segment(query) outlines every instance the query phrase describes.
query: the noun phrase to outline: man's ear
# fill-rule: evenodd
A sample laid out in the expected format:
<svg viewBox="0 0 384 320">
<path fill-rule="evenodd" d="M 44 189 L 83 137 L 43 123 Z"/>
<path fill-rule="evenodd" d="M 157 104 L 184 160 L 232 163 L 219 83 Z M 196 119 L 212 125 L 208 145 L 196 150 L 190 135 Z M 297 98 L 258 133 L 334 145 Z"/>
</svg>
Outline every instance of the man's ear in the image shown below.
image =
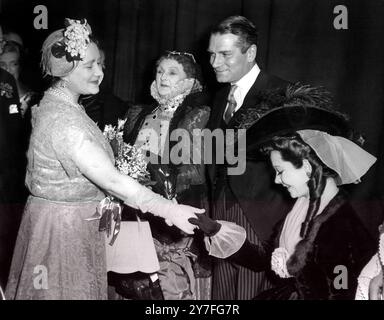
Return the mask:
<svg viewBox="0 0 384 320">
<path fill-rule="evenodd" d="M 246 55 L 247 53 L 247 58 L 248 62 L 252 62 L 255 61 L 257 53 L 257 46 L 254 44 L 252 44 L 247 50 Z"/>
</svg>

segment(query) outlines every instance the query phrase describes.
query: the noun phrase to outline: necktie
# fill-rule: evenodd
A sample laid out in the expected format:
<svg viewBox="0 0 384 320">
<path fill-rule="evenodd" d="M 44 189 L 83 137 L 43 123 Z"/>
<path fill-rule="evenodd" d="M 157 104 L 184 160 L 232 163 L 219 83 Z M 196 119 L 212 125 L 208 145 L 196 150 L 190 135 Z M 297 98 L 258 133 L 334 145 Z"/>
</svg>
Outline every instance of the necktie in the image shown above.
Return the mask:
<svg viewBox="0 0 384 320">
<path fill-rule="evenodd" d="M 224 120 L 226 124 L 228 124 L 233 115 L 234 112 L 237 105 L 236 101 L 234 97 L 234 93 L 237 88 L 237 86 L 236 85 L 232 85 L 227 99 L 228 103 L 227 108 L 224 115 Z"/>
</svg>

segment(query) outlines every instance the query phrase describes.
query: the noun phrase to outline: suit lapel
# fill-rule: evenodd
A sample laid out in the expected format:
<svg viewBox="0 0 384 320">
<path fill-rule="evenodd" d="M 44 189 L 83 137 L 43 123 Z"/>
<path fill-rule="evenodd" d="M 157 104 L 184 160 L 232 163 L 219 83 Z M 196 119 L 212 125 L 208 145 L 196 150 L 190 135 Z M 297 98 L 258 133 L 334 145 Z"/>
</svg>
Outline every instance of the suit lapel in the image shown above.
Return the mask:
<svg viewBox="0 0 384 320">
<path fill-rule="evenodd" d="M 212 130 L 221 127 L 223 116 L 227 103 L 227 98 L 230 90 L 230 86 L 228 85 L 217 93 L 217 94 L 213 108 L 212 113 L 211 119 L 209 127 Z"/>
<path fill-rule="evenodd" d="M 253 107 L 258 93 L 262 89 L 267 86 L 268 76 L 261 70 L 254 83 L 245 97 L 243 104 L 238 111 L 236 111 L 234 115 L 226 127 L 230 129 L 235 127 L 237 120 L 241 118 L 241 115 L 245 113 L 248 108 Z M 211 131 L 217 128 L 221 128 L 224 112 L 226 108 L 227 102 L 227 98 L 231 87 L 228 83 L 228 85 L 218 92 L 215 101 L 211 119 L 209 126 L 208 126 Z M 210 178 L 214 180 L 216 168 L 215 163 L 212 163 L 208 170 Z"/>
<path fill-rule="evenodd" d="M 210 120 L 209 121 L 207 127 L 212 133 L 216 129 L 222 128 L 222 119 L 227 102 L 227 97 L 229 93 L 230 89 L 230 85 L 228 85 L 223 88 L 217 92 L 213 105 L 211 112 Z M 216 155 L 215 153 L 216 147 L 212 146 L 212 163 L 209 165 L 207 167 L 208 176 L 213 184 L 215 183 L 216 169 Z"/>
<path fill-rule="evenodd" d="M 228 127 L 233 128 L 238 121 L 240 118 L 241 120 L 242 115 L 246 113 L 247 109 L 254 106 L 255 101 L 258 94 L 266 85 L 266 82 L 267 78 L 264 72 L 260 70 L 260 72 L 254 83 L 248 92 L 245 97 L 242 105 L 239 110 L 236 111 L 234 115 L 230 121 L 228 125 Z"/>
</svg>

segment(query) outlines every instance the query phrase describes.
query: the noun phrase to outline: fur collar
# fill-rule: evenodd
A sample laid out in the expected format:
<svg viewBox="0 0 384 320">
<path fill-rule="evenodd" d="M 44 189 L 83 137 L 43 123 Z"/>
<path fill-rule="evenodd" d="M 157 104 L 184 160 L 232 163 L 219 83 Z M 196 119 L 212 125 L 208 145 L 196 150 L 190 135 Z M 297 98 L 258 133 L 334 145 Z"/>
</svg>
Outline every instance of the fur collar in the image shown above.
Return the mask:
<svg viewBox="0 0 384 320">
<path fill-rule="evenodd" d="M 313 252 L 314 242 L 317 237 L 320 227 L 330 218 L 337 212 L 340 207 L 346 203 L 346 196 L 343 191 L 339 191 L 337 195 L 332 199 L 324 209 L 323 212 L 314 218 L 312 226 L 307 236 L 303 239 L 297 244 L 294 252 L 287 262 L 287 268 L 289 273 L 293 276 L 297 276 L 307 263 L 308 255 Z"/>
<path fill-rule="evenodd" d="M 170 122 L 169 131 L 170 132 L 179 127 L 179 123 L 184 119 L 191 116 L 191 111 L 197 109 L 203 108 L 209 105 L 209 98 L 208 94 L 204 91 L 195 91 L 187 95 L 180 106 L 176 110 Z M 124 141 L 131 144 L 134 144 L 140 129 L 145 121 L 146 116 L 152 113 L 158 106 L 158 104 L 150 104 L 152 105 L 140 107 L 139 116 L 135 119 L 136 123 L 132 126 L 126 125 L 124 129 Z M 170 143 L 170 149 L 173 144 L 177 143 L 172 141 Z M 131 130 L 127 130 L 130 126 Z"/>
</svg>

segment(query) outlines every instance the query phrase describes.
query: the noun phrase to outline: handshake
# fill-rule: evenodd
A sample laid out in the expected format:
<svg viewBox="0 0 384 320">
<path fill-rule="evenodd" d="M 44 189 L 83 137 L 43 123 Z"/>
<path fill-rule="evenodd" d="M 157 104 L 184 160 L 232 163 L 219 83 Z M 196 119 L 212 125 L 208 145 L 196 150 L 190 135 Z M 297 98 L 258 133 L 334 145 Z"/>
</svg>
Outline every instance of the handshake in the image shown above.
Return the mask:
<svg viewBox="0 0 384 320">
<path fill-rule="evenodd" d="M 209 237 L 213 236 L 218 233 L 221 227 L 221 224 L 216 221 L 211 219 L 204 214 L 200 214 L 196 213 L 197 218 L 189 218 L 188 221 L 192 224 L 197 226 L 205 235 Z"/>
</svg>

